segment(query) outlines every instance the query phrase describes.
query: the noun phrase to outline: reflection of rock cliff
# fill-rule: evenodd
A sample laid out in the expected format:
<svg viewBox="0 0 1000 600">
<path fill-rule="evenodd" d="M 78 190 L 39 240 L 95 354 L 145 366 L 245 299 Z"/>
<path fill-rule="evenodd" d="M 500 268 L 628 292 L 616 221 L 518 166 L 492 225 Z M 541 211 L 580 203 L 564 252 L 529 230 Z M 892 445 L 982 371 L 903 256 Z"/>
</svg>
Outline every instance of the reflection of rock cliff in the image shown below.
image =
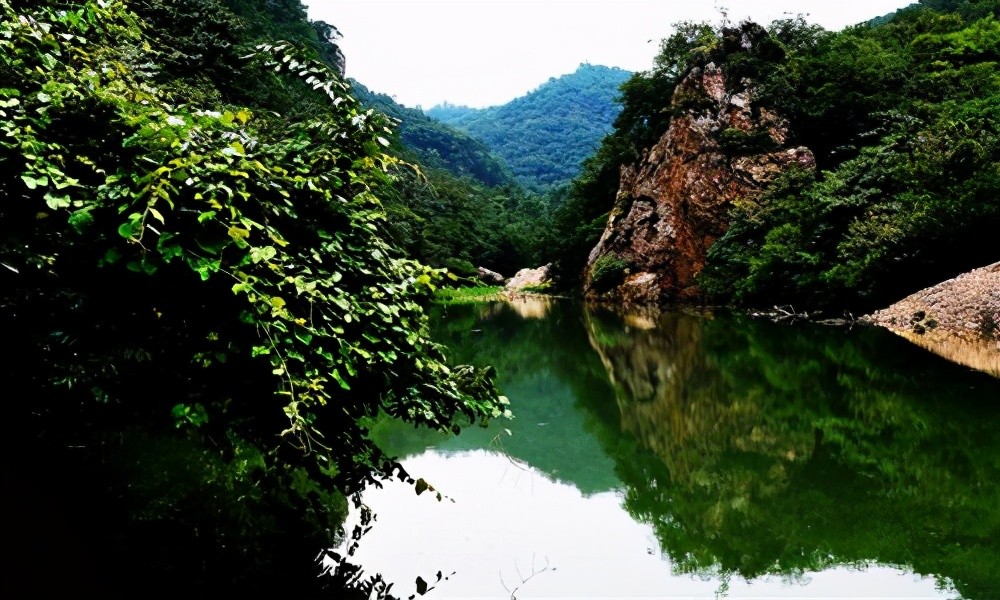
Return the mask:
<svg viewBox="0 0 1000 600">
<path fill-rule="evenodd" d="M 703 268 L 708 247 L 727 230 L 729 205 L 738 200 L 753 200 L 775 177 L 793 165 L 814 168 L 814 156 L 806 147 L 787 148 L 788 123 L 775 113 L 752 105 L 753 89 L 731 92 L 721 70 L 710 64 L 702 69 L 695 69 L 678 85 L 672 99 L 672 109 L 678 112 L 665 135 L 637 165 L 623 169 L 617 200 L 602 238 L 589 256 L 585 285 L 589 296 L 634 303 L 695 299 L 699 294 L 693 277 Z"/>
<path fill-rule="evenodd" d="M 676 484 L 709 486 L 708 478 L 724 455 L 734 453 L 752 453 L 771 463 L 768 478 L 757 478 L 754 489 L 744 489 L 747 494 L 767 494 L 769 488 L 784 481 L 788 464 L 808 458 L 815 444 L 814 431 L 808 424 L 797 430 L 773 431 L 775 422 L 766 413 L 764 404 L 738 394 L 705 349 L 706 318 L 676 313 L 626 318 L 625 322 L 655 323 L 654 327 L 638 331 L 609 314 L 588 314 L 587 324 L 590 341 L 607 369 L 615 390 L 621 416 L 622 429 L 638 438 L 641 444 L 665 462 Z"/>
<path fill-rule="evenodd" d="M 621 318 L 607 313 L 586 315 L 587 333 L 614 385 L 622 430 L 629 434 L 613 441 L 617 473 L 626 487 L 624 506 L 637 519 L 651 524 L 662 549 L 681 572 L 738 574 L 748 579 L 769 573 L 791 577 L 837 565 L 873 564 L 908 565 L 917 573 L 937 575 L 943 586 L 954 584 L 964 598 L 996 598 L 998 520 L 997 382 L 982 374 L 944 369 L 935 361 L 919 364 L 925 356 L 870 328 L 848 333 L 807 325 L 795 328 L 737 317 L 706 319 L 680 314 L 647 313 Z"/>
</svg>

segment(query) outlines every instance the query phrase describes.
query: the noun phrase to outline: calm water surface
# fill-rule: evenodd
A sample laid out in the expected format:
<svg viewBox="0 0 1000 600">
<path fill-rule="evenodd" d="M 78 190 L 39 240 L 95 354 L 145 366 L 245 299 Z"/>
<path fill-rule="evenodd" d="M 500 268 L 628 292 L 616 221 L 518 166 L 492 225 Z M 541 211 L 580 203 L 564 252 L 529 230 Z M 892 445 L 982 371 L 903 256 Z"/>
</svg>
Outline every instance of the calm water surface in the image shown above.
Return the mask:
<svg viewBox="0 0 1000 600">
<path fill-rule="evenodd" d="M 422 477 L 444 496 L 414 495 L 414 487 L 391 483 L 364 493 L 378 520 L 356 554 L 357 562 L 395 582 L 392 592 L 403 597 L 415 593 L 417 576 L 432 585 L 429 598 L 636 598 L 999 598 L 1000 582 L 1000 381 L 946 362 L 880 330 L 773 324 L 730 315 L 700 316 L 676 313 L 618 316 L 567 303 L 444 307 L 436 317 L 437 338 L 450 346 L 457 361 L 495 365 L 516 419 L 446 437 L 386 420 L 377 422 L 372 435 L 416 477 Z"/>
</svg>

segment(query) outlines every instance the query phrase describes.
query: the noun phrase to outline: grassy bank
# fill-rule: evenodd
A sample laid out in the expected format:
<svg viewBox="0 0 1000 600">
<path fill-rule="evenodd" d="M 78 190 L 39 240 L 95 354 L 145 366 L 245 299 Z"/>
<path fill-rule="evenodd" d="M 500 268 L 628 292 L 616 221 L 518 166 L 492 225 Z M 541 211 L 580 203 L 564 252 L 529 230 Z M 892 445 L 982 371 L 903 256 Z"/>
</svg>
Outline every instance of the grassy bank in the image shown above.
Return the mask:
<svg viewBox="0 0 1000 600">
<path fill-rule="evenodd" d="M 442 288 L 437 291 L 435 301 L 444 304 L 456 304 L 493 301 L 502 299 L 504 296 L 504 286 L 473 286 L 471 287 L 449 288 Z"/>
</svg>

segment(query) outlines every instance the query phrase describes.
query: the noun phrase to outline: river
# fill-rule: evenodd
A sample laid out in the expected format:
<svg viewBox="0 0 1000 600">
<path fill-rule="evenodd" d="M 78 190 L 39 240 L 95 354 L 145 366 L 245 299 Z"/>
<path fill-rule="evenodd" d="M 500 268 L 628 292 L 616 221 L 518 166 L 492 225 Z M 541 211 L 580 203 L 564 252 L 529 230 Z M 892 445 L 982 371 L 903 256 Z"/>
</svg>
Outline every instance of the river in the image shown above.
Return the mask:
<svg viewBox="0 0 1000 600">
<path fill-rule="evenodd" d="M 371 435 L 411 473 L 434 488 L 417 496 L 413 487 L 393 482 L 365 491 L 364 500 L 378 518 L 354 557 L 367 571 L 382 573 L 400 598 L 431 588 L 428 597 L 447 598 L 995 598 L 1000 597 L 1000 380 L 944 361 L 882 330 L 771 323 L 731 314 L 646 313 L 621 316 L 567 301 L 441 306 L 434 316 L 436 339 L 449 346 L 454 361 L 494 365 L 515 417 L 447 437 L 380 418 Z"/>
</svg>

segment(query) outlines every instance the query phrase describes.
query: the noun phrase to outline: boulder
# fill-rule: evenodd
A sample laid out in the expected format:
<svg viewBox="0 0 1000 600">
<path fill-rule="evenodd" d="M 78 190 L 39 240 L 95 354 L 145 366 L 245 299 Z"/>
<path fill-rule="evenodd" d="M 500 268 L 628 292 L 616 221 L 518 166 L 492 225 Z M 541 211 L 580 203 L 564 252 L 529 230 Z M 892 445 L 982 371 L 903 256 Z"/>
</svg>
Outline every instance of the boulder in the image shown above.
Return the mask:
<svg viewBox="0 0 1000 600">
<path fill-rule="evenodd" d="M 527 288 L 533 288 L 528 291 L 537 291 L 546 287 L 550 284 L 551 280 L 550 268 L 550 264 L 533 269 L 527 268 L 519 270 L 510 280 L 508 280 L 505 287 L 509 291 L 523 291 Z"/>
<path fill-rule="evenodd" d="M 504 285 L 505 281 L 504 277 L 498 273 L 482 267 L 478 267 L 478 277 L 480 281 L 489 285 Z"/>
</svg>

